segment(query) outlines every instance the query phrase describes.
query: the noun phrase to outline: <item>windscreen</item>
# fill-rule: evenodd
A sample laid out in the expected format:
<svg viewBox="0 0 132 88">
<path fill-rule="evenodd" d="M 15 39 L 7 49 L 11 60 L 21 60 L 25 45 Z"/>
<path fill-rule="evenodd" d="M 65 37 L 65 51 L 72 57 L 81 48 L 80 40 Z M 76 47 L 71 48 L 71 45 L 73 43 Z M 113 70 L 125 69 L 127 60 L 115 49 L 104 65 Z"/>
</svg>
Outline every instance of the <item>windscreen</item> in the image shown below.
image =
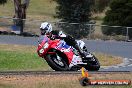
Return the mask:
<svg viewBox="0 0 132 88">
<path fill-rule="evenodd" d="M 48 37 L 46 36 L 40 36 L 38 40 L 39 45 L 41 43 L 43 42 L 41 41 L 45 41 L 48 42 Z"/>
</svg>

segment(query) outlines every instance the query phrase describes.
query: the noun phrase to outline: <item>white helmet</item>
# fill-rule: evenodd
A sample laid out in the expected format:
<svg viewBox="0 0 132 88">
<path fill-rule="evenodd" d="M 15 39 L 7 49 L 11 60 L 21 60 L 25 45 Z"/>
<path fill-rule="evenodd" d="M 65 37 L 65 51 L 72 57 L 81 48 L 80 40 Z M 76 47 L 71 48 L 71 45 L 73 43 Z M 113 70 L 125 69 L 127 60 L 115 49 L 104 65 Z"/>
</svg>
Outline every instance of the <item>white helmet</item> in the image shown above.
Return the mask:
<svg viewBox="0 0 132 88">
<path fill-rule="evenodd" d="M 52 27 L 50 23 L 46 22 L 42 23 L 41 24 L 40 29 L 42 34 L 50 33 L 52 31 Z"/>
</svg>

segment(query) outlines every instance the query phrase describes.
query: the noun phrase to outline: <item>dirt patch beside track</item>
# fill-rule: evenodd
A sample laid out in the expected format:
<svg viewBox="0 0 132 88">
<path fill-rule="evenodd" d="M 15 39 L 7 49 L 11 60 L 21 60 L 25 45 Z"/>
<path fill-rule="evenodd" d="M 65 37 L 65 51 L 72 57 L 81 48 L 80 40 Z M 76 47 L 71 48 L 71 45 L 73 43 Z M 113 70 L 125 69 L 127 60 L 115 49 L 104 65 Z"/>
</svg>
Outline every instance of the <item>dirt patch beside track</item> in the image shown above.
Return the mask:
<svg viewBox="0 0 132 88">
<path fill-rule="evenodd" d="M 81 74 L 60 74 L 58 75 L 10 75 L 2 76 L 1 74 L 0 79 L 0 88 L 9 88 L 7 87 L 14 88 L 84 88 L 79 84 L 79 80 L 78 80 L 81 76 Z M 112 74 L 114 73 L 104 74 L 106 73 L 102 74 L 98 74 L 94 73 L 96 74 L 90 74 L 90 78 L 91 80 L 100 79 L 130 79 L 132 82 L 132 73 L 116 73 Z M 112 86 L 107 86 L 104 88 L 108 88 Z M 120 88 L 124 88 L 126 87 L 121 87 L 120 85 Z M 131 84 L 130 87 L 132 87 Z M 117 87 L 116 85 L 115 87 Z M 88 88 L 90 88 L 89 86 Z M 95 86 L 94 88 L 96 88 Z"/>
</svg>

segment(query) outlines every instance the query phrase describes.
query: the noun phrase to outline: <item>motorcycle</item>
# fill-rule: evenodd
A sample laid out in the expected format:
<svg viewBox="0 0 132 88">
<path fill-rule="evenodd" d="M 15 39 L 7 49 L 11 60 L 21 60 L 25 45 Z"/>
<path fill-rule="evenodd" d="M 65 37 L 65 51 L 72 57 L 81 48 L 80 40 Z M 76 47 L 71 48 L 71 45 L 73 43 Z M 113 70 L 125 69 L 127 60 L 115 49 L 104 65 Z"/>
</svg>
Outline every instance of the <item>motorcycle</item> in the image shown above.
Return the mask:
<svg viewBox="0 0 132 88">
<path fill-rule="evenodd" d="M 84 52 L 86 56 L 85 58 L 81 58 L 81 57 L 78 52 L 74 47 L 67 45 L 65 41 L 64 40 L 56 39 L 52 39 L 48 38 L 45 34 L 45 36 L 41 36 L 39 40 L 38 49 L 37 47 L 37 52 L 39 56 L 40 57 L 44 58 L 48 64 L 53 70 L 58 71 L 76 71 L 81 69 L 81 67 L 83 67 L 88 70 L 91 71 L 95 71 L 99 70 L 100 66 L 100 64 L 98 60 L 92 53 L 88 52 L 84 42 L 80 40 L 77 41 L 77 43 L 83 51 Z"/>
</svg>

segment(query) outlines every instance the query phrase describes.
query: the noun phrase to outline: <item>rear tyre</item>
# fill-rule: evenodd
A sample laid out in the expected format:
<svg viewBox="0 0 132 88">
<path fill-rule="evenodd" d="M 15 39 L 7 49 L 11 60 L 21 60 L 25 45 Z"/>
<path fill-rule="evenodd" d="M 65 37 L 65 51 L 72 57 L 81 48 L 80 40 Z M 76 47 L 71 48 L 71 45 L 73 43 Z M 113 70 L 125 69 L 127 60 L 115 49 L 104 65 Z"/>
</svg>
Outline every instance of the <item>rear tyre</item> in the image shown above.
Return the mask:
<svg viewBox="0 0 132 88">
<path fill-rule="evenodd" d="M 88 52 L 86 45 L 85 47 L 84 45 L 83 50 L 84 52 Z"/>
<path fill-rule="evenodd" d="M 89 65 L 85 66 L 86 69 L 90 71 L 98 71 L 100 67 L 100 64 L 97 58 L 93 55 L 93 57 L 92 58 L 88 58 L 87 62 L 88 64 Z M 85 45 L 83 48 L 84 53 L 88 53 L 87 47 Z"/>
<path fill-rule="evenodd" d="M 100 67 L 100 64 L 97 58 L 93 55 L 93 57 L 92 58 L 88 58 L 87 64 L 88 63 L 85 67 L 88 71 L 98 71 Z"/>
</svg>

